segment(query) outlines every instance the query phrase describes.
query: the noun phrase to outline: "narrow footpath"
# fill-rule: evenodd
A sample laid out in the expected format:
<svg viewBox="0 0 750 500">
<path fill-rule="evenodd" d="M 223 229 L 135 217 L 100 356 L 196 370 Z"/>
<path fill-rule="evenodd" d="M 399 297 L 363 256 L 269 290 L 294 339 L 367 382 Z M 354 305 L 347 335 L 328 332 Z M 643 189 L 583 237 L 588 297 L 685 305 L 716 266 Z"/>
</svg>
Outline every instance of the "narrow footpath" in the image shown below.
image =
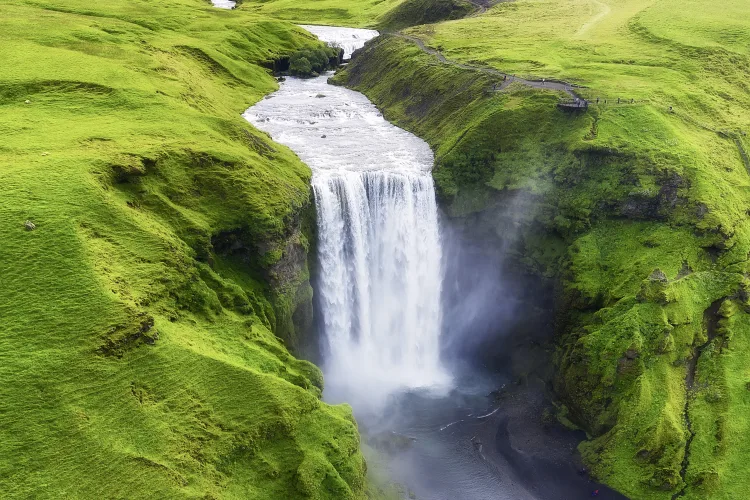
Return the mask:
<svg viewBox="0 0 750 500">
<path fill-rule="evenodd" d="M 470 17 L 474 17 L 482 14 L 486 12 L 488 7 L 492 5 L 490 1 L 472 0 L 467 1 L 478 8 L 474 13 L 470 14 Z"/>
<path fill-rule="evenodd" d="M 549 90 L 562 91 L 575 100 L 580 100 L 584 99 L 573 90 L 577 86 L 565 82 L 561 82 L 545 80 L 528 80 L 514 76 L 492 68 L 464 64 L 449 60 L 441 53 L 437 50 L 430 48 L 425 45 L 424 41 L 416 37 L 400 33 L 392 33 L 392 35 L 409 41 L 417 45 L 422 51 L 435 57 L 442 63 L 446 64 L 450 64 L 460 68 L 494 75 L 503 78 L 503 82 L 493 88 L 497 91 L 502 91 L 514 82 L 534 88 L 545 90 Z"/>
</svg>

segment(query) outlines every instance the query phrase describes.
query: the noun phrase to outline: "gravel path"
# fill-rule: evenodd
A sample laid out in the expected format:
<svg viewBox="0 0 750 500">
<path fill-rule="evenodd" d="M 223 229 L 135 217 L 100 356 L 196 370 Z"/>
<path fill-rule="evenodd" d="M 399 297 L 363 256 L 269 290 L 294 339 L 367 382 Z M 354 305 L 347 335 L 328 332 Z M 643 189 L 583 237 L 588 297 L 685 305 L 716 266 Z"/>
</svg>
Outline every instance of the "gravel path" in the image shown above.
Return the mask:
<svg viewBox="0 0 750 500">
<path fill-rule="evenodd" d="M 423 40 L 416 37 L 400 33 L 395 33 L 392 35 L 410 41 L 415 44 L 424 52 L 434 56 L 442 63 L 449 64 L 465 69 L 482 72 L 504 78 L 502 83 L 495 88 L 496 91 L 502 91 L 509 85 L 514 82 L 534 88 L 541 89 L 561 91 L 565 93 L 572 99 L 583 99 L 573 89 L 577 86 L 564 82 L 559 82 L 546 80 L 529 80 L 517 77 L 492 68 L 483 67 L 470 65 L 448 60 L 444 55 L 437 50 L 426 46 Z"/>
</svg>

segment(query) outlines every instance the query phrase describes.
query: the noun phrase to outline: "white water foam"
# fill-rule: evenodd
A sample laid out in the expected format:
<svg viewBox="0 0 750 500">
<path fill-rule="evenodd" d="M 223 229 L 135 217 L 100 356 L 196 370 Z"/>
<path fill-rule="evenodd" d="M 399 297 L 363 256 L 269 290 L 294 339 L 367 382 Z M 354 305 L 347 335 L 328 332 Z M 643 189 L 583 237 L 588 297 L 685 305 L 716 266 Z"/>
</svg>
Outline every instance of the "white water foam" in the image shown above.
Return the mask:
<svg viewBox="0 0 750 500">
<path fill-rule="evenodd" d="M 300 27 L 315 35 L 324 42 L 340 47 L 344 49 L 344 60 L 350 59 L 353 52 L 362 47 L 369 40 L 379 35 L 378 31 L 373 30 L 325 26 L 311 25 L 300 25 Z"/>
<path fill-rule="evenodd" d="M 442 254 L 434 186 L 430 171 L 434 158 L 429 146 L 419 138 L 388 123 L 374 105 L 362 94 L 327 83 L 328 74 L 314 79 L 288 78 L 279 91 L 249 109 L 243 116 L 255 126 L 270 133 L 274 140 L 290 147 L 311 167 L 318 221 L 319 295 L 324 325 L 326 392 L 327 400 L 351 402 L 359 411 L 376 411 L 384 405 L 389 395 L 405 390 L 447 388 L 451 381 L 440 361 Z"/>
<path fill-rule="evenodd" d="M 223 9 L 234 9 L 236 6 L 236 2 L 231 0 L 211 0 L 211 2 L 215 7 Z"/>
<path fill-rule="evenodd" d="M 446 383 L 439 359 L 441 260 L 437 215 L 432 179 L 423 173 L 404 173 L 379 170 L 318 175 L 313 182 L 318 213 L 319 240 L 320 286 L 328 347 L 327 373 L 328 381 L 337 385 L 343 381 L 379 404 L 390 394 L 402 389 L 432 387 Z"/>
</svg>

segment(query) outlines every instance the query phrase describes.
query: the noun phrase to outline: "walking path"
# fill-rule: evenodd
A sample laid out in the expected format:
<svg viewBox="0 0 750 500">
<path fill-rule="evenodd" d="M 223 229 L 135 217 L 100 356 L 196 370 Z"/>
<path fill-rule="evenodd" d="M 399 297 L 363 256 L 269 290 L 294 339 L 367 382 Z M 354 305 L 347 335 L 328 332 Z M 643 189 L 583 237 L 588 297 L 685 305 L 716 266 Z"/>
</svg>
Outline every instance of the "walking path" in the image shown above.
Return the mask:
<svg viewBox="0 0 750 500">
<path fill-rule="evenodd" d="M 469 15 L 472 17 L 480 15 L 486 12 L 488 7 L 487 3 L 479 0 L 468 0 L 468 2 L 475 6 L 479 10 Z"/>
<path fill-rule="evenodd" d="M 515 0 L 466 0 L 472 4 L 479 9 L 476 12 L 470 15 L 472 17 L 483 14 L 490 8 L 499 3 L 504 2 L 510 2 Z"/>
<path fill-rule="evenodd" d="M 573 90 L 576 86 L 565 82 L 530 80 L 523 79 L 500 71 L 495 69 L 465 64 L 449 60 L 437 50 L 427 47 L 422 40 L 416 37 L 400 33 L 394 33 L 391 35 L 410 41 L 418 46 L 425 53 L 435 56 L 441 63 L 453 65 L 460 68 L 491 74 L 496 76 L 503 77 L 503 82 L 493 88 L 497 91 L 502 91 L 509 85 L 514 82 L 534 88 L 560 91 L 564 92 L 573 99 L 583 99 Z"/>
</svg>

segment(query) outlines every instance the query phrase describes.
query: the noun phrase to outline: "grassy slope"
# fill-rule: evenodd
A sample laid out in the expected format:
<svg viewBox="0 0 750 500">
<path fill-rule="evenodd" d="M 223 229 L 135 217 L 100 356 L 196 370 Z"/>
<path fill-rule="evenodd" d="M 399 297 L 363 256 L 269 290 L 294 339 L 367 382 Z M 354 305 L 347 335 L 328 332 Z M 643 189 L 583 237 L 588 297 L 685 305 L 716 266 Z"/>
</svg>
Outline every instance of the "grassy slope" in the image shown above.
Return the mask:
<svg viewBox="0 0 750 500">
<path fill-rule="evenodd" d="M 446 19 L 457 19 L 474 12 L 477 8 L 467 0 L 318 0 L 307 2 L 296 0 L 241 0 L 239 9 L 279 19 L 283 19 L 302 24 L 314 24 L 356 27 L 366 27 L 391 31 L 414 25 L 437 22 Z"/>
<path fill-rule="evenodd" d="M 377 19 L 396 7 L 405 0 L 317 0 L 309 2 L 301 2 L 297 0 L 241 0 L 240 9 L 294 22 L 304 24 L 316 24 L 355 27 L 377 27 Z"/>
<path fill-rule="evenodd" d="M 378 26 L 381 30 L 390 32 L 413 26 L 434 23 L 450 19 L 460 19 L 477 11 L 477 7 L 465 0 L 404 0 L 403 2 L 380 16 Z"/>
<path fill-rule="evenodd" d="M 635 498 L 668 498 L 684 489 L 687 498 L 737 498 L 750 486 L 750 481 L 739 472 L 750 457 L 750 448 L 739 437 L 747 426 L 748 383 L 746 337 L 750 335 L 748 298 L 750 177 L 736 143 L 747 149 L 748 139 L 737 132 L 750 129 L 750 95 L 747 91 L 748 33 L 747 2 L 734 1 L 719 11 L 697 3 L 623 1 L 602 3 L 522 1 L 495 6 L 487 15 L 409 30 L 450 58 L 535 77 L 558 78 L 586 85 L 585 95 L 607 97 L 610 102 L 577 116 L 556 109 L 557 95 L 513 85 L 505 93 L 487 93 L 493 82 L 490 76 L 442 64 L 407 41 L 391 37 L 372 44 L 341 78 L 369 95 L 391 119 L 428 140 L 437 152 L 436 182 L 448 210 L 455 218 L 500 206 L 530 206 L 521 200 L 533 200 L 534 212 L 519 216 L 521 237 L 515 255 L 531 269 L 561 279 L 563 310 L 558 389 L 568 402 L 570 413 L 593 437 L 581 449 L 598 477 Z M 686 381 L 694 352 L 700 355 L 693 389 L 687 390 Z M 634 105 L 616 105 L 610 101 L 618 96 L 639 101 Z M 667 281 L 658 280 L 655 268 L 665 272 Z M 707 334 L 716 332 L 716 338 L 707 344 Z"/>
<path fill-rule="evenodd" d="M 321 373 L 308 362 L 295 360 L 271 331 L 277 326 L 276 296 L 267 281 L 289 245 L 307 245 L 296 221 L 309 202 L 309 170 L 290 153 L 247 125 L 239 115 L 247 106 L 275 88 L 275 81 L 257 64 L 310 42 L 287 25 L 240 12 L 221 11 L 195 0 L 85 2 L 81 0 L 11 1 L 0 4 L 0 136 L 0 242 L 0 490 L 5 498 L 174 498 L 356 498 L 364 495 L 364 462 L 358 448 L 359 437 L 349 408 L 320 403 Z M 239 229 L 255 253 L 242 263 L 216 254 L 210 244 L 212 235 Z M 37 224 L 34 232 L 23 229 L 27 218 Z"/>
</svg>

